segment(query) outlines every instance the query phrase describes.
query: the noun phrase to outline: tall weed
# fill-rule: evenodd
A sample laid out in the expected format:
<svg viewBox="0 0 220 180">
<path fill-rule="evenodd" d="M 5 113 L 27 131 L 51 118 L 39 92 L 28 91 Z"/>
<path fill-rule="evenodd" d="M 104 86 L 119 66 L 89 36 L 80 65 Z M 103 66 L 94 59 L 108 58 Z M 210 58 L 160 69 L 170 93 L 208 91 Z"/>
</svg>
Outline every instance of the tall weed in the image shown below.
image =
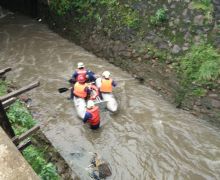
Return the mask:
<svg viewBox="0 0 220 180">
<path fill-rule="evenodd" d="M 220 56 L 216 50 L 210 45 L 208 44 L 203 43 L 201 44 L 192 46 L 191 50 L 186 54 L 180 62 L 180 70 L 182 78 L 190 83 L 194 83 L 201 85 L 206 85 L 212 83 L 219 78 L 220 74 Z"/>
</svg>

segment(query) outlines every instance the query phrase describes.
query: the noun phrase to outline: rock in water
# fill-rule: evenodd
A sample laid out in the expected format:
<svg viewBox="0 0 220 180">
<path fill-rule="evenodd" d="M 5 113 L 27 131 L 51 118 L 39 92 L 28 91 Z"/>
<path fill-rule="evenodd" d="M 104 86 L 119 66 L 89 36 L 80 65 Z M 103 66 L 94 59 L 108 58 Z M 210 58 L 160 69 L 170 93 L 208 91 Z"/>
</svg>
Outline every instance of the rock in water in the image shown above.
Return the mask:
<svg viewBox="0 0 220 180">
<path fill-rule="evenodd" d="M 98 155 L 97 153 L 94 153 L 94 156 L 92 158 L 91 163 L 94 167 L 93 172 L 94 170 L 94 172 L 98 170 L 98 177 L 102 179 L 112 175 L 112 174 L 109 163 L 107 162 L 99 156 Z M 95 179 L 97 179 L 96 177 Z"/>
<path fill-rule="evenodd" d="M 104 164 L 100 164 L 98 167 L 99 177 L 101 178 L 105 178 L 112 175 L 111 171 L 109 167 L 109 164 L 107 163 L 102 163 Z"/>
</svg>

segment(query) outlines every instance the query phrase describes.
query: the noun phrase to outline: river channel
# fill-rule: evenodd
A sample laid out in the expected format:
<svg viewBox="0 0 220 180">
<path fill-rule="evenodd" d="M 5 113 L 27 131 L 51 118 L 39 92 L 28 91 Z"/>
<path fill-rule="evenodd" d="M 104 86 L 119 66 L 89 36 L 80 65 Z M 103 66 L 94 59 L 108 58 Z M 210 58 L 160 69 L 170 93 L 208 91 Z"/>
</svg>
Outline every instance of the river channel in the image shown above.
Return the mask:
<svg viewBox="0 0 220 180">
<path fill-rule="evenodd" d="M 156 92 L 145 85 L 140 84 L 137 80 L 130 80 L 118 81 L 118 86 L 113 90 L 119 104 L 119 110 L 115 115 L 102 108 L 101 115 L 102 120 L 101 127 L 98 131 L 93 131 L 76 116 L 76 111 L 72 102 L 67 99 L 69 92 L 59 94 L 57 89 L 61 87 L 69 87 L 67 81 L 70 77 L 79 61 L 84 62 L 87 67 L 99 75 L 105 70 L 110 70 L 113 80 L 131 78 L 129 74 L 119 68 L 96 56 L 53 32 L 42 22 L 18 14 L 8 13 L 6 14 L 0 13 L 0 69 L 10 66 L 13 70 L 8 74 L 7 79 L 12 81 L 19 86 L 23 86 L 35 81 L 40 81 L 41 85 L 27 94 L 32 98 L 32 108 L 34 112 L 34 116 L 39 120 L 43 132 L 65 159 L 70 166 L 81 179 L 90 179 L 85 169 L 89 164 L 89 160 L 91 156 L 91 152 L 96 152 L 109 162 L 112 170 L 112 176 L 107 179 L 116 180 L 138 180 L 153 179 L 157 180 L 168 179 L 191 179 L 195 180 L 210 179 L 220 179 L 220 133 L 219 128 L 215 127 L 205 120 L 199 119 L 185 111 L 177 109 L 172 105 L 167 102 Z"/>
</svg>

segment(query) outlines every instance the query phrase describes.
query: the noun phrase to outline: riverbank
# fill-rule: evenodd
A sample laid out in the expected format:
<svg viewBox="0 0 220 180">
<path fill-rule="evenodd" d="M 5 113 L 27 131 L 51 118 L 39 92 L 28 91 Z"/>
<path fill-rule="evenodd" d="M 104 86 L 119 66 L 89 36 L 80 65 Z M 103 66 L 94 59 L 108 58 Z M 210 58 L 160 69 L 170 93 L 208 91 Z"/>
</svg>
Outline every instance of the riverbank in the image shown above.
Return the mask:
<svg viewBox="0 0 220 180">
<path fill-rule="evenodd" d="M 58 151 L 55 149 L 51 143 L 46 137 L 42 131 L 38 131 L 33 137 L 32 141 L 33 145 L 39 148 L 44 150 L 44 152 L 46 159 L 47 162 L 50 162 L 56 166 L 57 172 L 62 180 L 77 180 L 78 178 L 74 172 L 73 172 L 69 166 L 65 161 Z"/>
<path fill-rule="evenodd" d="M 65 161 L 52 145 L 51 143 L 46 137 L 41 130 L 37 130 L 39 131 L 30 137 L 32 144 L 28 147 L 22 151 L 24 157 L 38 175 L 43 179 L 48 179 L 46 178 L 53 179 L 78 179 Z M 27 108 L 29 108 L 31 99 L 24 95 L 21 95 L 19 100 L 12 104 L 7 110 L 7 115 L 12 125 L 12 127 L 16 135 L 18 136 L 25 132 L 33 126 L 37 122 L 32 117 L 29 111 L 32 110 Z M 7 93 L 12 91 L 16 87 L 12 87 L 10 83 L 2 80 L 0 80 L 0 95 L 3 95 Z M 43 128 L 43 125 L 40 126 Z"/>
</svg>

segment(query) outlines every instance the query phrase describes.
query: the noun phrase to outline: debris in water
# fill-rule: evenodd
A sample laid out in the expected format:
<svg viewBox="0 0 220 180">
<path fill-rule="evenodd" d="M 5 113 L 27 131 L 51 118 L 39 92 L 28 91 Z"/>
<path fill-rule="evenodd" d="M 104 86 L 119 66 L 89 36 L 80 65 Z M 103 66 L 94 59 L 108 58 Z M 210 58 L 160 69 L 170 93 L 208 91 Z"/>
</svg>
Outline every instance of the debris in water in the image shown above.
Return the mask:
<svg viewBox="0 0 220 180">
<path fill-rule="evenodd" d="M 105 178 L 112 175 L 112 174 L 109 163 L 107 162 L 103 159 L 96 153 L 94 153 L 92 159 L 91 158 L 91 163 L 86 169 L 88 172 L 89 170 L 89 175 L 94 179 L 98 180 L 104 178 Z"/>
</svg>

